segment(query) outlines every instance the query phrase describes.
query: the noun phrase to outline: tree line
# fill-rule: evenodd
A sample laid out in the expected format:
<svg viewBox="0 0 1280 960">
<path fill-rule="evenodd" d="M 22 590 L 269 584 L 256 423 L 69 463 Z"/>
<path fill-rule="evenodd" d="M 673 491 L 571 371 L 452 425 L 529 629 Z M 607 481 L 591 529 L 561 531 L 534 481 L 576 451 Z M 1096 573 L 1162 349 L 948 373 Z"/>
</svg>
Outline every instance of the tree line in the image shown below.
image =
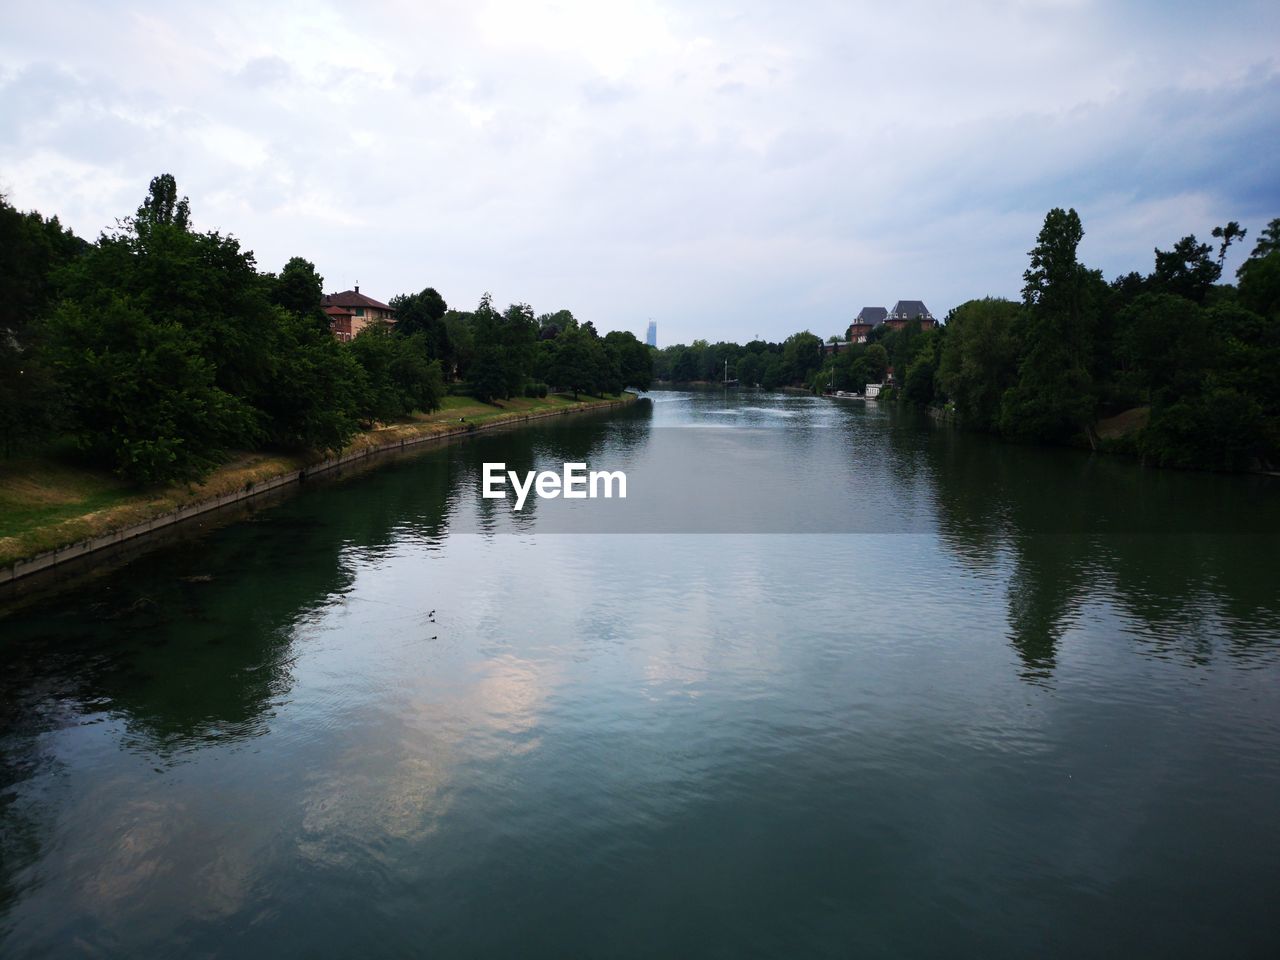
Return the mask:
<svg viewBox="0 0 1280 960">
<path fill-rule="evenodd" d="M 1078 444 L 1136 454 L 1156 465 L 1230 471 L 1273 467 L 1280 462 L 1280 219 L 1270 221 L 1231 284 L 1220 283 L 1228 249 L 1248 232 L 1234 221 L 1213 230 L 1216 247 L 1189 234 L 1167 250 L 1156 249 L 1151 273 L 1128 273 L 1109 282 L 1077 259 L 1084 228 L 1076 211 L 1057 208 L 1050 211 L 1030 253 L 1020 302 L 993 298 L 969 301 L 950 311 L 944 326 L 929 331 L 903 329 L 895 364 L 904 401 L 919 406 L 937 406 L 951 413 L 962 426 L 1019 441 Z"/>
<path fill-rule="evenodd" d="M 1050 210 L 1031 252 L 1020 301 L 992 298 L 971 300 L 950 311 L 943 324 L 926 328 L 917 320 L 893 329 L 882 323 L 861 343 L 825 350 L 819 337 L 805 330 L 779 343 L 695 343 L 667 347 L 655 354 L 654 376 L 661 381 L 691 382 L 735 379 L 748 386 L 863 391 L 867 383 L 892 383 L 880 398 L 942 410 L 964 428 L 993 433 L 1013 441 L 1078 444 L 1134 454 L 1156 465 L 1230 471 L 1280 467 L 1280 218 L 1266 225 L 1232 284 L 1221 282 L 1227 251 L 1248 232 L 1234 221 L 1212 230 L 1216 246 L 1188 234 L 1167 250 L 1156 249 L 1151 273 L 1129 273 L 1109 281 L 1077 260 L 1084 229 L 1075 210 Z"/>
<path fill-rule="evenodd" d="M 347 344 L 336 340 L 322 306 L 323 282 L 312 263 L 296 256 L 277 274 L 258 270 L 254 255 L 231 236 L 192 228 L 189 201 L 168 174 L 154 178 L 138 211 L 90 244 L 51 218 L 17 210 L 0 196 L 0 281 L 9 295 L 0 304 L 0 437 L 6 457 L 70 441 L 86 455 L 137 482 L 147 484 L 200 479 L 235 450 L 263 448 L 337 452 L 363 427 L 437 409 L 450 389 L 488 402 L 520 396 L 545 396 L 550 389 L 599 394 L 649 386 L 650 352 L 629 333 L 598 334 L 590 322 L 580 324 L 567 310 L 537 318 L 525 303 L 498 312 L 487 294 L 473 312 L 452 311 L 434 288 L 393 298 L 399 322 L 369 325 Z"/>
</svg>

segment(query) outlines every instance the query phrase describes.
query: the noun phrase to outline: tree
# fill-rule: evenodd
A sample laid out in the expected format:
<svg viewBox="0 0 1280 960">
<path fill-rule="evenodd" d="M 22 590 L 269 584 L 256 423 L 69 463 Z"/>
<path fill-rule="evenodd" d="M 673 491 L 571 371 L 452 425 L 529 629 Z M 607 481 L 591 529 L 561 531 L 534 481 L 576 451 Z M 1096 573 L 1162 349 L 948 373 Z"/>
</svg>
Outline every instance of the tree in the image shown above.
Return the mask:
<svg viewBox="0 0 1280 960">
<path fill-rule="evenodd" d="M 430 286 L 417 294 L 407 294 L 394 297 L 389 304 L 396 312 L 395 334 L 403 336 L 423 335 L 431 356 L 452 367 L 456 360 L 445 318 L 449 311 L 445 301 L 438 291 Z"/>
<path fill-rule="evenodd" d="M 384 324 L 366 326 L 347 346 L 364 373 L 364 391 L 360 404 L 361 415 L 370 420 L 388 421 L 403 417 L 416 410 L 430 411 L 438 408 L 444 393 L 444 384 L 439 364 L 430 357 L 425 337 L 422 333 L 406 337 L 397 336 Z"/>
<path fill-rule="evenodd" d="M 566 331 L 578 329 L 579 324 L 572 312 L 566 309 L 562 309 L 553 313 L 542 314 L 537 319 L 540 337 L 553 338 Z"/>
<path fill-rule="evenodd" d="M 278 277 L 274 281 L 271 298 L 274 303 L 294 315 L 306 318 L 325 332 L 329 332 L 329 321 L 322 308 L 323 279 L 318 273 L 313 263 L 301 257 L 293 257 L 288 261 Z"/>
<path fill-rule="evenodd" d="M 1203 303 L 1209 291 L 1221 276 L 1222 264 L 1212 257 L 1212 246 L 1198 242 L 1195 235 L 1191 234 L 1179 240 L 1171 251 L 1155 250 L 1155 270 L 1152 277 L 1154 285 L 1160 290 L 1192 300 L 1197 303 Z M 1225 256 L 1226 243 L 1221 254 Z"/>
<path fill-rule="evenodd" d="M 1002 396 L 1016 382 L 1018 373 L 1018 346 L 1013 334 L 1022 306 L 1007 300 L 988 298 L 969 301 L 952 310 L 946 320 L 947 333 L 939 358 L 937 378 L 939 389 L 952 402 L 962 425 L 976 430 L 993 431 L 997 427 Z"/>
<path fill-rule="evenodd" d="M 1037 245 L 1029 252 L 1030 266 L 1024 273 L 1023 301 L 1029 307 L 1037 307 L 1047 298 L 1063 299 L 1074 284 L 1078 267 L 1077 250 L 1084 233 L 1080 219 L 1074 208 L 1064 212 L 1061 208 L 1053 208 L 1047 215 L 1037 239 Z"/>
<path fill-rule="evenodd" d="M 1250 256 L 1237 271 L 1240 299 L 1248 308 L 1265 317 L 1276 318 L 1280 313 L 1280 218 L 1272 220 L 1262 232 Z"/>
<path fill-rule="evenodd" d="M 56 217 L 47 220 L 35 212 L 21 213 L 0 197 L 0 288 L 6 292 L 0 303 L 0 452 L 7 456 L 40 443 L 55 431 L 63 411 L 63 389 L 45 359 L 41 346 L 40 325 L 60 295 L 59 279 L 62 269 L 82 255 L 89 245 L 61 225 Z"/>
<path fill-rule="evenodd" d="M 1027 440 L 1064 440 L 1092 422 L 1095 408 L 1090 372 L 1094 332 L 1101 300 L 1108 292 L 1099 272 L 1088 270 L 1077 261 L 1077 249 L 1084 232 L 1076 211 L 1054 208 L 1048 214 L 1030 256 L 1030 268 L 1024 273 L 1023 304 L 1018 333 L 1022 350 L 1017 382 L 1004 392 L 1001 403 L 1000 432 L 1008 438 Z"/>
<path fill-rule="evenodd" d="M 1248 230 L 1240 227 L 1239 223 L 1235 221 L 1229 221 L 1226 226 L 1216 226 L 1212 232 L 1212 237 L 1222 240 L 1219 247 L 1218 260 L 1220 271 L 1225 261 L 1227 250 L 1234 241 L 1243 240 Z"/>
<path fill-rule="evenodd" d="M 1264 417 L 1260 406 L 1254 399 L 1230 387 L 1212 386 L 1202 394 L 1179 400 L 1153 413 L 1150 423 L 1139 439 L 1139 447 L 1144 456 L 1161 466 L 1233 471 L 1251 468 L 1265 449 Z"/>
<path fill-rule="evenodd" d="M 783 363 L 780 357 L 776 355 L 770 355 L 765 364 L 760 383 L 765 390 L 773 390 L 785 383 L 784 376 Z"/>
<path fill-rule="evenodd" d="M 64 383 L 76 385 L 70 399 L 76 437 L 82 448 L 104 455 L 118 473 L 137 482 L 149 484 L 199 479 L 231 448 L 252 446 L 262 435 L 258 416 L 245 402 L 217 387 L 214 366 L 200 354 L 192 336 L 177 322 L 154 316 L 127 297 L 105 291 L 91 306 L 65 300 L 49 320 L 48 341 L 52 364 Z"/>
<path fill-rule="evenodd" d="M 939 341 L 942 335 L 940 330 L 935 327 L 921 333 L 918 346 L 911 361 L 907 366 L 903 383 L 905 400 L 918 406 L 927 406 L 933 402 L 935 395 L 935 378 L 939 363 Z"/>
<path fill-rule="evenodd" d="M 822 341 L 815 335 L 806 330 L 792 335 L 786 339 L 783 344 L 781 367 L 781 374 L 786 383 L 802 383 L 808 380 L 809 376 L 822 366 Z"/>
<path fill-rule="evenodd" d="M 743 385 L 752 386 L 756 385 L 760 382 L 764 365 L 759 354 L 748 353 L 738 361 L 737 372 L 738 379 Z"/>
<path fill-rule="evenodd" d="M 328 330 L 322 330 L 308 317 L 280 308 L 272 347 L 273 367 L 271 379 L 273 389 L 260 398 L 266 436 L 271 443 L 287 448 L 336 453 L 347 444 L 358 428 L 358 417 L 367 415 L 368 380 L 353 351 L 338 342 Z"/>
<path fill-rule="evenodd" d="M 697 379 L 698 375 L 697 363 L 698 364 L 697 356 L 694 351 L 688 348 L 678 347 L 678 354 L 672 369 L 671 379 L 677 382 L 688 382 Z"/>
<path fill-rule="evenodd" d="M 1254 258 L 1262 258 L 1280 250 L 1280 217 L 1271 220 L 1261 233 L 1250 256 Z"/>
<path fill-rule="evenodd" d="M 153 178 L 150 183 L 147 197 L 139 207 L 132 225 L 139 235 L 145 236 L 152 227 L 173 226 L 184 231 L 190 228 L 190 210 L 188 198 L 184 196 L 179 201 L 176 180 L 172 174 L 165 173 Z"/>
<path fill-rule="evenodd" d="M 502 318 L 493 307 L 491 295 L 485 292 L 472 316 L 470 324 L 475 343 L 473 357 L 469 364 L 468 375 L 474 395 L 484 403 L 510 396 L 508 370 L 512 359 L 507 356 L 502 339 Z"/>
<path fill-rule="evenodd" d="M 1198 390 L 1205 366 L 1211 363 L 1210 352 L 1213 347 L 1202 308 L 1190 300 L 1170 294 L 1147 294 L 1140 296 L 1122 310 L 1118 318 L 1117 353 L 1123 381 L 1134 388 L 1142 402 L 1151 403 L 1165 393 L 1179 395 Z"/>
<path fill-rule="evenodd" d="M 580 328 L 566 330 L 555 339 L 549 375 L 552 382 L 556 386 L 573 392 L 574 399 L 578 400 L 579 392 L 593 389 L 595 381 L 595 361 L 592 338 Z"/>
<path fill-rule="evenodd" d="M 651 350 L 628 331 L 612 331 L 604 337 L 604 346 L 618 366 L 619 376 L 622 386 L 646 391 L 651 384 L 653 373 L 653 362 Z"/>
</svg>

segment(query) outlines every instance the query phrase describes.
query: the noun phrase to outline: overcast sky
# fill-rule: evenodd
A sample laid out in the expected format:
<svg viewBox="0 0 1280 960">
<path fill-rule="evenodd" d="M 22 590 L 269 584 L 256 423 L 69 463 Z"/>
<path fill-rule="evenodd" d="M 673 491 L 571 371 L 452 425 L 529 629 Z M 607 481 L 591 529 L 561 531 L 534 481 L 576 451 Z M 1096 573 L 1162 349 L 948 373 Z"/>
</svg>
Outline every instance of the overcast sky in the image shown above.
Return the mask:
<svg viewBox="0 0 1280 960">
<path fill-rule="evenodd" d="M 659 341 L 778 339 L 805 327 L 825 337 L 843 329 L 860 307 L 922 298 L 936 315 L 977 295 L 1018 296 L 1027 253 L 1050 206 L 1076 206 L 1086 226 L 1082 258 L 1108 275 L 1152 268 L 1152 249 L 1235 218 L 1255 233 L 1280 210 L 1280 2 L 1019 0 L 979 3 L 895 3 L 425 2 L 306 3 L 287 4 L 77 3 L 7 4 L 0 43 L 0 188 L 16 206 L 55 214 L 88 238 L 137 207 L 153 174 L 173 172 L 200 228 L 234 233 L 272 271 L 296 254 L 314 261 L 331 292 L 353 286 L 380 299 L 434 285 L 452 306 L 469 309 L 487 289 L 499 304 L 525 300 L 540 313 L 566 307 L 604 331 L 659 325 Z"/>
</svg>

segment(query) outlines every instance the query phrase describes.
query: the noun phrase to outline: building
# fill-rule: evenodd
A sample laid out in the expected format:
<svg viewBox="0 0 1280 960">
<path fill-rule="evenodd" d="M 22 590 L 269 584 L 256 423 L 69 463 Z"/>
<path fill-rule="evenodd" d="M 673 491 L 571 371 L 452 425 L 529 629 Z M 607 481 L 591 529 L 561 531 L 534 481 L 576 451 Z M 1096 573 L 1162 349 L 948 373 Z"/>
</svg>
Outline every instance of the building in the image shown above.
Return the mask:
<svg viewBox="0 0 1280 960">
<path fill-rule="evenodd" d="M 395 310 L 388 305 L 360 293 L 357 284 L 354 289 L 345 292 L 325 295 L 321 301 L 322 307 L 330 318 L 331 328 L 339 339 L 350 340 L 369 324 L 374 322 L 395 323 Z"/>
<path fill-rule="evenodd" d="M 354 315 L 350 309 L 337 306 L 326 306 L 322 308 L 329 319 L 331 330 L 336 338 L 341 341 L 349 341 L 353 338 L 352 325 Z"/>
<path fill-rule="evenodd" d="M 657 332 L 656 322 L 650 320 L 648 324 L 645 341 L 648 346 L 657 348 Z"/>
<path fill-rule="evenodd" d="M 900 329 L 906 326 L 910 321 L 920 319 L 921 329 L 928 329 L 936 325 L 936 321 L 923 302 L 918 300 L 899 300 L 889 312 L 886 322 L 891 329 Z"/>
<path fill-rule="evenodd" d="M 847 338 L 850 343 L 866 343 L 871 333 L 876 327 L 885 322 L 888 312 L 884 307 L 863 307 L 848 329 Z"/>
</svg>

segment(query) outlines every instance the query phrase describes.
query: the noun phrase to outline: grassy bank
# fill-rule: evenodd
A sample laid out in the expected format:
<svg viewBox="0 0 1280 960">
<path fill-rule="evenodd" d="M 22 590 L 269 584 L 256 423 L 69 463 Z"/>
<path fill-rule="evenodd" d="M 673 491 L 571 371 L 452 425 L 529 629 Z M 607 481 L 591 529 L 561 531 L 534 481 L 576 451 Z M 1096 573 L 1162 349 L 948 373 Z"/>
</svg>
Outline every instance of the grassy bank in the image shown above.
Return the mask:
<svg viewBox="0 0 1280 960">
<path fill-rule="evenodd" d="M 50 456 L 0 461 L 0 566 L 7 566 L 31 557 L 140 524 L 183 507 L 246 489 L 322 462 L 323 457 L 259 451 L 236 456 L 198 484 L 141 489 L 104 470 L 86 466 L 69 457 Z M 431 436 L 446 436 L 463 430 L 557 412 L 584 410 L 618 401 L 616 396 L 575 400 L 569 395 L 560 394 L 538 399 L 522 398 L 488 404 L 466 397 L 446 397 L 440 410 L 359 433 L 341 454 L 356 454 Z"/>
</svg>

